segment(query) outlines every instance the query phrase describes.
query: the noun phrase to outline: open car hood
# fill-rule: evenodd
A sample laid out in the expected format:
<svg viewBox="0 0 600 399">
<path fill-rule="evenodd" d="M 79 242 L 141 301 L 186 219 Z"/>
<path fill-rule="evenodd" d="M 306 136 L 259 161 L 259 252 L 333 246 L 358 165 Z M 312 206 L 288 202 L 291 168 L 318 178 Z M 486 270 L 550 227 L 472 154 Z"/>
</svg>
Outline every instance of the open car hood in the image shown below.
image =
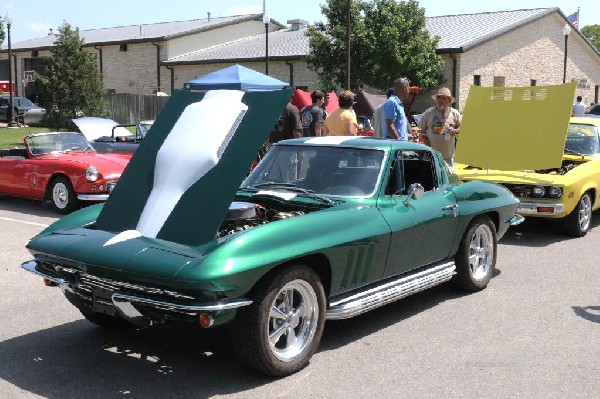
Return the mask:
<svg viewBox="0 0 600 399">
<path fill-rule="evenodd" d="M 471 86 L 462 121 L 455 158 L 458 163 L 485 168 L 500 170 L 536 170 L 557 168 L 561 165 L 574 95 L 577 82 L 552 86 L 514 87 L 489 87 Z"/>
<path fill-rule="evenodd" d="M 291 90 L 246 93 L 234 90 L 213 90 L 206 93 L 182 91 L 176 91 L 160 113 L 152 128 L 153 134 L 144 139 L 135 153 L 97 219 L 95 229 L 118 233 L 107 245 L 142 236 L 161 239 L 183 244 L 196 246 L 214 240 L 219 227 L 234 197 L 252 162 L 284 108 L 291 95 Z"/>
<path fill-rule="evenodd" d="M 83 117 L 81 118 L 72 119 L 73 122 L 84 135 L 88 141 L 93 141 L 101 137 L 112 137 L 112 130 L 114 126 L 118 125 L 118 123 L 108 118 L 90 117 Z M 133 134 L 130 131 L 123 127 L 117 127 L 114 132 L 116 136 L 129 136 Z"/>
</svg>

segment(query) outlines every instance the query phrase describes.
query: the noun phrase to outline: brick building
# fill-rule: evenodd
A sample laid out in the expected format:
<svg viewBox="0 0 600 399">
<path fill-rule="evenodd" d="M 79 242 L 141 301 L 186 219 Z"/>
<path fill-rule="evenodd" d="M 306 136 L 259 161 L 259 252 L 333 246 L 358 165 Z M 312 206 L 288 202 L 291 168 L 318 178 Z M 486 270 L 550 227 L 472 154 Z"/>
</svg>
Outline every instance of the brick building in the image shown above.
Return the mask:
<svg viewBox="0 0 600 399">
<path fill-rule="evenodd" d="M 105 87 L 109 92 L 145 94 L 161 91 L 169 93 L 183 87 L 184 82 L 213 71 L 237 63 L 261 72 L 265 71 L 266 28 L 261 14 L 200 19 L 79 31 L 85 42 L 85 49 L 97 55 Z M 440 37 L 438 52 L 445 60 L 444 85 L 450 87 L 457 99 L 457 108 L 463 109 L 471 84 L 503 86 L 548 85 L 562 83 L 565 39 L 561 29 L 568 23 L 566 16 L 557 8 L 532 9 L 444 16 L 427 18 L 427 30 Z M 307 68 L 305 58 L 309 51 L 305 20 L 288 21 L 289 26 L 272 19 L 268 26 L 269 74 L 294 86 L 311 90 L 317 88 L 318 80 L 316 74 Z M 583 95 L 585 103 L 598 102 L 600 78 L 600 53 L 574 28 L 568 38 L 566 81 L 576 80 L 578 84 L 577 95 Z M 36 71 L 42 70 L 54 40 L 52 34 L 44 37 L 13 43 L 13 69 L 19 94 L 26 94 L 26 82 L 35 77 Z M 0 57 L 0 80 L 7 79 L 9 62 L 3 53 Z M 424 94 L 415 105 L 416 110 L 423 109 L 431 105 L 430 97 Z"/>
</svg>

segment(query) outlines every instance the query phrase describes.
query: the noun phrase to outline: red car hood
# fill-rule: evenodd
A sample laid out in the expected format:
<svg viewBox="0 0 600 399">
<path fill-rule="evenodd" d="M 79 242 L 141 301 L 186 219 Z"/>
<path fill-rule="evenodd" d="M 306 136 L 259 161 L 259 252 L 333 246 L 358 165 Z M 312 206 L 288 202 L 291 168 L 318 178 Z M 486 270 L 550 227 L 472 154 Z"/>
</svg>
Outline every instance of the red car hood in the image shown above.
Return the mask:
<svg viewBox="0 0 600 399">
<path fill-rule="evenodd" d="M 85 165 L 94 165 L 102 174 L 122 173 L 129 162 L 131 158 L 131 154 L 100 154 L 93 152 L 71 151 L 73 152 L 54 154 L 47 154 L 37 157 L 38 160 L 55 161 L 66 161 L 78 163 Z"/>
</svg>

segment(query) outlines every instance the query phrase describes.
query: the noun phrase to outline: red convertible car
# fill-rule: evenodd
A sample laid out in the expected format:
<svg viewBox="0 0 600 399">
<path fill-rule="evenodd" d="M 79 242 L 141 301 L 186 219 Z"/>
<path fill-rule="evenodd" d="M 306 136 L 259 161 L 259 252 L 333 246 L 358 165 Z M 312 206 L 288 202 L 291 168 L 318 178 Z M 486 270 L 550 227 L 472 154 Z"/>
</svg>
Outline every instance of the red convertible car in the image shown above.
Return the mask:
<svg viewBox="0 0 600 399">
<path fill-rule="evenodd" d="M 24 137 L 25 148 L 0 149 L 0 194 L 43 200 L 50 203 L 59 213 L 66 214 L 78 208 L 82 201 L 105 201 L 130 160 L 131 154 L 97 154 L 82 134 L 76 132 L 36 133 L 35 134 Z"/>
</svg>

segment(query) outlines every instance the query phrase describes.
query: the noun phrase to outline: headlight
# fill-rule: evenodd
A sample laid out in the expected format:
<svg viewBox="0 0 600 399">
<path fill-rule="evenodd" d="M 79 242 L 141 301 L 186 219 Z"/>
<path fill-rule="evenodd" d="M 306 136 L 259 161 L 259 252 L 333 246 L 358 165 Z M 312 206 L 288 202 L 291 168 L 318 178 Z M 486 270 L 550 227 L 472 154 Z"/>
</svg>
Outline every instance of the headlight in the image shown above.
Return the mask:
<svg viewBox="0 0 600 399">
<path fill-rule="evenodd" d="M 545 194 L 545 188 L 541 186 L 535 186 L 532 193 L 534 197 L 543 197 Z"/>
<path fill-rule="evenodd" d="M 560 187 L 550 187 L 548 191 L 548 193 L 549 197 L 554 199 L 563 197 L 562 196 L 562 188 Z"/>
<path fill-rule="evenodd" d="M 86 179 L 91 182 L 92 182 L 96 181 L 99 177 L 99 172 L 96 167 L 92 166 L 89 166 L 86 171 Z"/>
</svg>

